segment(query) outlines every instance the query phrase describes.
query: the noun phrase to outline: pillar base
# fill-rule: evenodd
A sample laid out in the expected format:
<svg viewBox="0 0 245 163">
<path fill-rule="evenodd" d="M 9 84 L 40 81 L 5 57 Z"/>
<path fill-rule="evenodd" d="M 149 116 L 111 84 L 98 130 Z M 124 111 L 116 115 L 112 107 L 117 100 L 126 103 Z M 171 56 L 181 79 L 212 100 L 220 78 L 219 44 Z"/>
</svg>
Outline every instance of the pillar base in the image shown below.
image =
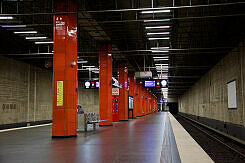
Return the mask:
<svg viewBox="0 0 245 163">
<path fill-rule="evenodd" d="M 127 120 L 118 120 L 121 121 L 129 121 Z"/>
<path fill-rule="evenodd" d="M 77 135 L 72 135 L 70 136 L 52 136 L 52 139 L 58 139 L 71 138 L 77 137 Z"/>
<path fill-rule="evenodd" d="M 143 117 L 145 115 L 140 115 L 142 116 L 136 116 L 139 117 Z"/>
<path fill-rule="evenodd" d="M 110 125 L 98 125 L 101 127 L 107 127 L 114 126 L 112 124 Z"/>
</svg>

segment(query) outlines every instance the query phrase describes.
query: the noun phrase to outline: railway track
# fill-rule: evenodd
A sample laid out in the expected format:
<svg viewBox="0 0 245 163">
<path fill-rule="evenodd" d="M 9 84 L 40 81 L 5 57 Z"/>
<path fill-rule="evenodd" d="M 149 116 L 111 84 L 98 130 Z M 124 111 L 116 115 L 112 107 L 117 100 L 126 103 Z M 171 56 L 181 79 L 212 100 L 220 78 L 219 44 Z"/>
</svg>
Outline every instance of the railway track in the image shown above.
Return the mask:
<svg viewBox="0 0 245 163">
<path fill-rule="evenodd" d="M 195 140 L 215 162 L 220 163 L 245 163 L 245 149 L 244 145 L 238 143 L 218 133 L 203 126 L 188 118 L 178 115 L 174 115 L 177 120 Z"/>
</svg>

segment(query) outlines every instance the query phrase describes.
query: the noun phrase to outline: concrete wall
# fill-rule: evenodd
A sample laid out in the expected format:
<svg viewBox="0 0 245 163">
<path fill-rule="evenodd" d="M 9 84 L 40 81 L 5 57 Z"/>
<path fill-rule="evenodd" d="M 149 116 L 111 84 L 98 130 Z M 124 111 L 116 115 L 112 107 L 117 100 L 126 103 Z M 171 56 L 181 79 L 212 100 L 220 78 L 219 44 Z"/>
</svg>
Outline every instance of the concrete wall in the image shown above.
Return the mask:
<svg viewBox="0 0 245 163">
<path fill-rule="evenodd" d="M 4 57 L 0 57 L 0 125 L 20 123 L 27 122 L 42 121 L 47 120 L 52 120 L 52 71 L 48 71 L 25 63 Z M 83 89 L 82 82 L 79 82 L 78 104 L 81 104 L 85 112 L 94 112 L 99 113 L 99 89 L 89 90 Z"/>
<path fill-rule="evenodd" d="M 244 101 L 245 93 L 244 95 L 245 67 L 245 41 L 243 41 L 235 48 L 218 63 L 207 73 L 191 88 L 183 95 L 178 99 L 179 107 L 179 111 L 185 113 L 198 116 L 207 118 L 238 125 L 245 126 L 245 116 Z M 237 91 L 237 102 L 238 108 L 233 110 L 228 110 L 227 83 L 231 81 L 236 79 Z"/>
<path fill-rule="evenodd" d="M 11 59 L 4 57 L 0 57 L 0 125 L 5 124 L 28 122 L 46 120 L 50 120 L 52 117 L 52 72 L 45 70 Z"/>
<path fill-rule="evenodd" d="M 99 113 L 99 89 L 84 89 L 83 87 L 83 83 L 81 82 L 79 82 L 79 86 L 78 93 L 79 91 L 78 98 L 78 104 L 81 104 L 82 108 L 83 108 L 84 112 L 92 112 Z"/>
<path fill-rule="evenodd" d="M 168 103 L 175 103 L 176 102 L 177 104 L 178 100 L 177 98 L 167 98 Z"/>
</svg>

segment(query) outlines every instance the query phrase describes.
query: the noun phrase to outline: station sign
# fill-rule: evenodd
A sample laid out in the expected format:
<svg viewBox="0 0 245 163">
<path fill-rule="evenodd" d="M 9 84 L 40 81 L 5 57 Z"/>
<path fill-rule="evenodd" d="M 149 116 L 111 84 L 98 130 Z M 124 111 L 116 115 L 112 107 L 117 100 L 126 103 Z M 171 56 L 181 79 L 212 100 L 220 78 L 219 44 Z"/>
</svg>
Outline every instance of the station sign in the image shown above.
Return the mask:
<svg viewBox="0 0 245 163">
<path fill-rule="evenodd" d="M 150 79 L 148 80 L 144 80 L 144 82 L 143 83 L 145 88 L 167 88 L 168 86 L 168 80 L 166 79 Z"/>
<path fill-rule="evenodd" d="M 99 87 L 99 81 L 86 80 L 85 82 L 84 80 L 84 88 L 87 89 L 98 89 Z"/>
</svg>

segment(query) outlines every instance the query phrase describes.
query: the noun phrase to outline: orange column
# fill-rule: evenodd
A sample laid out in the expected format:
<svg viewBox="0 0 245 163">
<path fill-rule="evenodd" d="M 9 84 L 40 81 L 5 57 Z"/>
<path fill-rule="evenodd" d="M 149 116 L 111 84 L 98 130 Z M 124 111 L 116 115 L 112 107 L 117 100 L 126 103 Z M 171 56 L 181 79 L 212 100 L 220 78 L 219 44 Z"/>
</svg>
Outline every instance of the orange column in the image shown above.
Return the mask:
<svg viewBox="0 0 245 163">
<path fill-rule="evenodd" d="M 55 2 L 55 12 L 62 12 L 65 14 L 58 14 L 54 16 L 53 26 L 54 31 L 53 35 L 54 41 L 53 68 L 53 112 L 52 135 L 54 137 L 62 137 L 75 136 L 77 127 L 77 94 L 76 90 L 77 84 L 77 65 L 76 67 L 77 59 L 77 8 L 76 4 L 71 1 L 67 0 L 61 0 Z M 64 12 L 76 12 L 73 14 L 67 14 Z"/>
<path fill-rule="evenodd" d="M 124 120 L 128 120 L 128 89 L 127 91 L 128 87 L 128 77 L 127 64 L 125 63 L 120 63 L 119 66 L 119 83 L 121 84 L 122 88 L 119 89 L 119 120 L 123 121 Z"/>
<path fill-rule="evenodd" d="M 140 84 L 137 83 L 136 86 L 136 103 L 135 101 L 136 105 L 136 116 L 141 116 L 140 111 L 140 107 L 141 109 L 140 105 L 140 101 L 141 97 L 140 92 Z"/>
<path fill-rule="evenodd" d="M 140 112 L 141 110 L 141 116 L 145 115 L 144 114 L 144 87 L 143 89 L 142 84 L 140 90 L 141 95 L 141 99 L 140 103 L 141 107 Z"/>
<path fill-rule="evenodd" d="M 99 124 L 101 125 L 112 125 L 112 47 L 110 44 L 106 44 L 101 46 L 99 57 L 100 72 L 99 75 L 100 86 L 99 91 L 99 102 L 100 118 L 103 120 L 108 120 Z"/>
<path fill-rule="evenodd" d="M 150 106 L 150 100 L 149 91 L 147 91 L 147 103 L 146 114 L 149 114 Z"/>
<path fill-rule="evenodd" d="M 145 115 L 145 93 L 144 89 L 146 88 L 142 87 L 142 116 Z"/>
<path fill-rule="evenodd" d="M 151 97 L 151 104 L 150 113 L 152 113 L 154 108 L 154 99 L 152 93 L 150 99 Z"/>
<path fill-rule="evenodd" d="M 133 118 L 136 118 L 136 108 L 137 110 L 136 105 L 137 107 L 136 102 L 136 80 L 134 72 L 133 74 L 129 74 L 129 96 L 133 96 L 134 100 L 134 104 L 133 108 L 134 106 L 133 113 Z M 130 112 L 130 118 L 132 118 L 132 114 Z"/>
<path fill-rule="evenodd" d="M 146 94 L 146 99 L 145 112 L 146 116 L 148 113 L 148 109 L 149 101 L 148 94 L 148 90 L 147 89 L 145 90 Z"/>
<path fill-rule="evenodd" d="M 144 114 L 147 115 L 147 106 L 148 102 L 147 93 L 147 89 L 145 88 L 144 92 L 145 90 L 145 101 L 144 110 Z"/>
<path fill-rule="evenodd" d="M 149 91 L 147 91 L 147 114 L 149 114 L 150 106 L 150 100 Z"/>
<path fill-rule="evenodd" d="M 158 112 L 158 109 L 157 98 L 155 98 L 155 112 Z"/>
</svg>

